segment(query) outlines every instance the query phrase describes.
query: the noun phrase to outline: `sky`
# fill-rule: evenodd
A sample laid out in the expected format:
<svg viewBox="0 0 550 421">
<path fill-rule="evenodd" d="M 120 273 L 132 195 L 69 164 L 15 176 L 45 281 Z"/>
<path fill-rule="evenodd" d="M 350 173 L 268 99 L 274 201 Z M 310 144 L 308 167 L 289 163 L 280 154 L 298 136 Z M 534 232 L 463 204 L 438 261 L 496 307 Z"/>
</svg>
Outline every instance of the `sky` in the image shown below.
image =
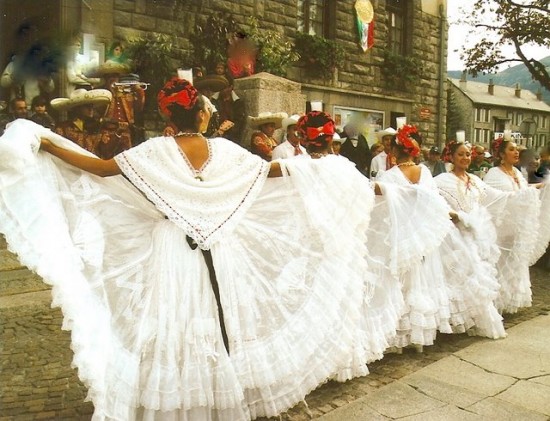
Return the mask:
<svg viewBox="0 0 550 421">
<path fill-rule="evenodd" d="M 460 24 L 463 14 L 458 10 L 462 8 L 466 11 L 471 10 L 475 0 L 447 0 L 447 16 L 449 24 L 448 47 L 448 70 L 463 70 L 463 62 L 460 60 L 460 50 L 464 48 L 464 44 L 468 34 L 471 30 L 466 24 Z M 537 47 L 527 47 L 523 50 L 529 55 L 536 59 L 541 59 L 550 55 L 550 47 L 535 46 Z M 505 65 L 499 70 L 503 70 L 506 68 L 520 63 L 513 63 L 509 65 Z M 512 58 L 515 55 L 510 52 Z M 457 48 L 459 51 L 453 52 Z"/>
</svg>

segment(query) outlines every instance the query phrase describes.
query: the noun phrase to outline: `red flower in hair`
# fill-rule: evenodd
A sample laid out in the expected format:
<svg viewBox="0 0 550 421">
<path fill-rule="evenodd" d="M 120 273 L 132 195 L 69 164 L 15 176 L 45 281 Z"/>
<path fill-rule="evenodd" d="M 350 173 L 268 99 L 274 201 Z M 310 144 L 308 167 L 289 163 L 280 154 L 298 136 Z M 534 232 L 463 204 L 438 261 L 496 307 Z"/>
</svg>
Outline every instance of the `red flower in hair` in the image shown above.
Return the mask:
<svg viewBox="0 0 550 421">
<path fill-rule="evenodd" d="M 411 134 L 418 134 L 418 130 L 415 126 L 406 124 L 401 128 L 397 131 L 396 139 L 397 143 L 401 145 L 407 153 L 413 157 L 417 157 L 420 153 L 420 148 L 416 140 L 410 137 Z"/>
<path fill-rule="evenodd" d="M 459 143 L 455 140 L 450 140 L 446 145 L 442 153 L 443 157 L 444 158 L 442 158 L 444 162 L 452 162 L 452 154 L 451 150 L 453 145 L 455 145 Z"/>
<path fill-rule="evenodd" d="M 493 156 L 498 157 L 499 157 L 499 151 L 504 140 L 503 136 L 501 135 L 496 139 L 494 140 L 492 146 Z"/>
<path fill-rule="evenodd" d="M 191 83 L 186 80 L 181 79 L 174 77 L 168 81 L 160 91 L 157 98 L 159 109 L 166 116 L 171 117 L 172 113 L 171 108 L 175 105 L 179 106 L 187 110 L 193 108 L 197 101 L 198 97 L 198 93 Z"/>
</svg>

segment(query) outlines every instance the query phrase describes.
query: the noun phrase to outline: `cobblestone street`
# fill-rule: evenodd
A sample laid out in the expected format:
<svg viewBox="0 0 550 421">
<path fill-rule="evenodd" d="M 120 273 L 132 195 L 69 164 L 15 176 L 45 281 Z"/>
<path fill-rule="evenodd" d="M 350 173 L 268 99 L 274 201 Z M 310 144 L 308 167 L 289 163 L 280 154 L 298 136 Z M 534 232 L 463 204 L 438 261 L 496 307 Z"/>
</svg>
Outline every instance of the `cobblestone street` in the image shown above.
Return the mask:
<svg viewBox="0 0 550 421">
<path fill-rule="evenodd" d="M 93 411 L 92 403 L 84 402 L 87 390 L 78 380 L 75 369 L 70 367 L 72 357 L 69 332 L 60 330 L 62 318 L 60 309 L 50 309 L 50 290 L 38 277 L 19 265 L 16 259 L 5 250 L 1 250 L 0 287 L 0 316 L 1 320 L 0 335 L 0 421 L 14 420 L 89 420 Z M 486 339 L 462 335 L 445 335 L 439 334 L 435 346 L 424 348 L 424 353 L 417 353 L 411 349 L 404 350 L 402 355 L 388 354 L 383 360 L 369 365 L 371 375 L 344 383 L 329 382 L 310 393 L 306 399 L 309 409 L 301 403 L 283 415 L 283 420 L 300 421 L 319 417 L 364 396 L 385 385 L 424 367 L 469 345 Z M 533 286 L 533 306 L 514 315 L 506 315 L 505 320 L 507 328 L 550 311 L 550 272 L 534 267 L 531 271 Z"/>
</svg>

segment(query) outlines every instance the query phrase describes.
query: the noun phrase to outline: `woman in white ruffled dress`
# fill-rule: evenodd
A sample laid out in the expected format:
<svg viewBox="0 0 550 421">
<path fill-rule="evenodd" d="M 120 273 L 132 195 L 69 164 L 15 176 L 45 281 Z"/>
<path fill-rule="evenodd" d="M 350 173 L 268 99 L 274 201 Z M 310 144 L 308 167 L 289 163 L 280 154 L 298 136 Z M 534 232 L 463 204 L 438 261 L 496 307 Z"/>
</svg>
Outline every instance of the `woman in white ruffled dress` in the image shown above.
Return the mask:
<svg viewBox="0 0 550 421">
<path fill-rule="evenodd" d="M 399 348 L 415 344 L 419 350 L 425 345 L 433 345 L 437 331 L 451 334 L 449 300 L 441 257 L 438 250 L 448 232 L 454 227 L 449 217 L 450 208 L 438 193 L 429 169 L 423 165 L 415 164 L 414 159 L 421 152 L 417 140 L 419 136 L 415 126 L 405 125 L 398 132 L 392 143 L 392 153 L 396 158 L 397 165 L 385 172 L 379 180 L 383 186 L 387 183 L 410 187 L 417 191 L 419 200 L 409 203 L 404 196 L 401 201 L 390 192 L 384 192 L 385 199 L 394 203 L 388 209 L 388 215 L 373 213 L 372 220 L 389 220 L 388 232 L 378 232 L 380 240 L 374 235 L 369 235 L 369 252 L 376 258 L 385 259 L 391 276 L 397 276 L 401 283 L 405 304 L 405 308 L 400 320 L 398 330 L 393 345 Z M 372 230 L 376 229 L 373 222 Z"/>
<path fill-rule="evenodd" d="M 444 160 L 453 164 L 450 172 L 439 175 L 434 179 L 442 195 L 457 215 L 455 222 L 456 230 L 452 230 L 442 247 L 442 253 L 445 257 L 445 265 L 452 306 L 452 325 L 454 331 L 493 338 L 503 338 L 505 334 L 502 318 L 496 308 L 494 302 L 498 295 L 500 287 L 495 266 L 500 256 L 494 222 L 486 206 L 512 206 L 515 199 L 508 194 L 493 189 L 482 182 L 480 178 L 467 172 L 471 159 L 471 152 L 469 146 L 451 140 L 443 150 Z"/>
<path fill-rule="evenodd" d="M 369 345 L 365 339 L 364 308 L 376 285 L 369 275 L 366 233 L 375 195 L 368 181 L 359 181 L 355 167 L 342 159 L 332 167 L 321 160 L 293 160 L 269 163 L 224 139 L 206 139 L 200 134 L 207 126 L 211 111 L 204 100 L 188 82 L 175 79 L 168 82 L 159 95 L 159 107 L 179 128 L 175 137 L 156 137 L 107 161 L 100 160 L 69 141 L 29 121 L 16 120 L 0 140 L 0 230 L 22 262 L 52 285 L 53 304 L 62 308 L 64 316 L 63 328 L 71 330 L 73 361 L 95 407 L 93 420 L 247 420 L 262 416 L 274 416 L 303 400 L 306 394 L 330 378 L 343 380 L 368 373 Z"/>
<path fill-rule="evenodd" d="M 506 192 L 515 192 L 522 199 L 517 201 L 515 206 L 507 206 L 499 212 L 491 211 L 492 215 L 496 218 L 498 244 L 501 252 L 497 263 L 498 277 L 501 286 L 499 295 L 496 302 L 497 307 L 501 313 L 515 313 L 519 308 L 531 306 L 532 299 L 529 266 L 535 263 L 544 253 L 550 238 L 550 215 L 547 210 L 550 199 L 550 194 L 547 188 L 538 189 L 545 184 L 529 185 L 521 173 L 515 166 L 519 160 L 519 152 L 515 143 L 511 141 L 500 138 L 493 143 L 493 155 L 496 159 L 495 166 L 488 171 L 483 180 L 488 185 L 498 190 Z"/>
<path fill-rule="evenodd" d="M 310 195 L 318 196 L 318 189 L 329 188 L 329 193 L 335 197 L 340 204 L 349 201 L 345 196 L 356 190 L 361 191 L 366 185 L 375 190 L 377 197 L 375 213 L 388 213 L 388 207 L 396 203 L 388 197 L 397 197 L 400 203 L 406 202 L 410 203 L 419 200 L 414 190 L 370 181 L 354 168 L 354 164 L 346 158 L 332 153 L 331 146 L 335 127 L 332 118 L 326 113 L 319 111 L 312 111 L 299 119 L 297 126 L 298 131 L 306 141 L 308 154 L 320 163 L 343 175 L 343 179 L 339 177 L 334 179 L 334 184 L 310 181 Z M 385 256 L 374 257 L 369 249 L 369 253 L 365 256 L 369 263 L 369 273 L 367 279 L 373 279 L 367 295 L 369 299 L 364 301 L 358 341 L 365 348 L 367 363 L 383 358 L 385 351 L 393 344 L 397 328 L 404 306 L 403 296 L 398 278 L 388 274 Z M 389 220 L 371 220 L 370 223 L 377 228 L 369 229 L 368 234 L 357 232 L 370 246 L 388 239 L 379 235 L 380 230 L 387 234 L 390 229 Z M 365 216 L 357 213 L 356 209 L 344 206 L 333 210 L 335 215 L 343 214 L 348 218 L 365 218 Z M 307 167 L 307 161 L 294 167 L 294 171 L 300 167 Z M 387 251 L 383 246 L 376 249 Z M 382 198 L 382 193 L 388 196 Z"/>
</svg>

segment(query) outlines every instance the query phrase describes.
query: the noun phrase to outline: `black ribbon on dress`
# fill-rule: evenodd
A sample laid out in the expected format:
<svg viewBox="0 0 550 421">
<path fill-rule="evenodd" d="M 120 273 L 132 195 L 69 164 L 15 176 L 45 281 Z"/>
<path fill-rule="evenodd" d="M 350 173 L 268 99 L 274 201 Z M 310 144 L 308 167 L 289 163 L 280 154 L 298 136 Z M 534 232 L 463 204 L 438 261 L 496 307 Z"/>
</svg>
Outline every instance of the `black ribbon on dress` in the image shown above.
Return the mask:
<svg viewBox="0 0 550 421">
<path fill-rule="evenodd" d="M 226 332 L 224 316 L 221 301 L 217 279 L 212 257 L 210 250 L 205 250 L 201 249 L 202 254 L 206 264 L 208 271 L 212 289 L 216 300 L 218 311 L 219 321 L 223 340 L 225 348 L 228 354 L 230 354 L 229 347 L 227 332 Z M 186 239 L 191 249 L 194 250 L 196 249 L 198 245 L 191 237 L 187 235 Z"/>
<path fill-rule="evenodd" d="M 217 279 L 210 250 L 201 250 L 201 251 L 207 267 L 212 288 L 217 304 L 220 327 L 225 348 L 229 356 L 230 355 L 228 338 L 225 326 L 224 316 L 222 307 Z M 199 246 L 190 236 L 186 235 L 186 239 L 189 246 L 193 251 Z M 154 205 L 154 204 L 142 191 L 138 189 L 126 175 L 122 173 L 123 177 L 133 186 L 150 202 Z M 166 215 L 164 219 L 169 219 Z"/>
</svg>

